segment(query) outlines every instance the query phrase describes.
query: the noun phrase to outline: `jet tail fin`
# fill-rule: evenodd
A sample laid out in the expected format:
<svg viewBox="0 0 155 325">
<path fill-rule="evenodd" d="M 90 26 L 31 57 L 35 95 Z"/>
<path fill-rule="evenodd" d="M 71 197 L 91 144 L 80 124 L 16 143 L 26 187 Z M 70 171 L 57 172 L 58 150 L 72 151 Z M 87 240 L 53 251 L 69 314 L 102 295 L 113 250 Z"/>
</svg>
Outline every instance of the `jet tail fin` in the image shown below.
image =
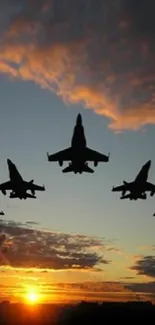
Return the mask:
<svg viewBox="0 0 155 325">
<path fill-rule="evenodd" d="M 131 194 L 126 194 L 128 195 L 123 195 L 119 198 L 122 199 L 130 199 L 131 198 Z"/>
<path fill-rule="evenodd" d="M 61 171 L 64 173 L 73 172 L 73 169 L 71 165 L 70 165 L 66 167 Z"/>
<path fill-rule="evenodd" d="M 26 193 L 26 198 L 32 198 L 36 199 L 36 196 L 29 193 Z"/>
<path fill-rule="evenodd" d="M 84 172 L 93 173 L 94 173 L 94 170 L 87 165 L 85 165 L 83 169 Z"/>
</svg>

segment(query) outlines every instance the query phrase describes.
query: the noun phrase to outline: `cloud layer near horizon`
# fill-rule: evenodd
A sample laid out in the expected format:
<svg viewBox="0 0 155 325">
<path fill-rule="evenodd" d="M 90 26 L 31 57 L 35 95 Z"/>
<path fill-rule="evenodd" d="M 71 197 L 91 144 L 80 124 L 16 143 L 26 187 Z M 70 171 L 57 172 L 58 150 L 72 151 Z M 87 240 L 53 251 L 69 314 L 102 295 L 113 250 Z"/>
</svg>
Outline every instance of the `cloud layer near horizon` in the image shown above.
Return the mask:
<svg viewBox="0 0 155 325">
<path fill-rule="evenodd" d="M 146 124 L 155 124 L 155 67 L 154 63 L 155 55 L 154 37 L 155 33 L 155 22 L 153 13 L 155 9 L 154 0 L 146 1 L 121 0 L 117 1 L 109 0 L 67 0 L 63 2 L 59 0 L 30 0 L 26 1 L 22 0 L 7 1 L 1 1 L 0 8 L 0 71 L 25 80 L 32 80 L 43 87 L 53 90 L 66 101 L 72 103 L 77 103 L 81 102 L 98 113 L 110 119 L 109 127 L 116 130 L 127 129 L 136 129 Z"/>
<path fill-rule="evenodd" d="M 55 283 L 51 283 L 47 282 L 37 281 L 37 286 L 38 291 L 43 295 L 46 301 L 51 301 L 52 297 L 54 296 L 56 300 L 61 301 L 85 300 L 112 301 L 123 301 L 143 300 L 147 300 L 154 301 L 155 296 L 154 295 L 155 282 L 143 283 L 131 283 L 111 282 L 113 281 L 105 282 L 91 282 L 93 281 L 78 283 L 71 282 L 61 283 L 62 282 Z M 0 289 L 2 294 L 1 299 L 5 298 L 10 299 L 10 295 L 14 301 L 14 297 L 23 297 L 26 290 L 26 286 L 21 282 L 16 282 L 11 285 L 4 284 L 0 284 Z M 34 289 L 36 284 L 34 284 Z"/>
<path fill-rule="evenodd" d="M 104 254 L 106 250 L 106 246 L 104 245 L 104 241 L 97 238 L 88 237 L 83 235 L 76 235 L 46 231 L 30 228 L 27 224 L 23 225 L 21 223 L 17 223 L 13 221 L 5 221 L 1 219 L 0 222 L 0 266 L 9 265 L 15 268 L 36 268 L 40 269 L 63 270 L 69 269 L 76 270 L 101 271 L 103 265 L 107 265 L 111 262 L 104 258 Z"/>
<path fill-rule="evenodd" d="M 105 258 L 105 253 L 107 254 L 112 252 L 116 254 L 120 253 L 118 248 L 109 246 L 105 239 L 95 238 L 82 235 L 52 232 L 32 227 L 37 225 L 31 221 L 27 221 L 24 223 L 0 219 L 0 265 L 1 279 L 0 288 L 3 293 L 4 297 L 14 296 L 23 294 L 27 284 L 38 285 L 38 280 L 41 292 L 47 295 L 47 301 L 54 293 L 59 297 L 66 300 L 69 294 L 70 299 L 76 300 L 85 298 L 88 299 L 123 301 L 135 299 L 148 299 L 153 301 L 155 297 L 155 282 L 149 279 L 154 278 L 155 260 L 154 256 L 135 256 L 133 264 L 127 269 L 135 273 L 130 276 L 120 277 L 120 281 L 107 281 L 97 280 L 97 278 L 103 279 L 103 275 L 107 274 L 101 272 L 112 262 Z M 67 276 L 64 281 L 59 277 L 51 276 L 51 271 L 74 271 L 76 272 L 85 271 L 92 276 L 88 282 L 86 276 L 82 282 L 80 274 L 75 283 L 71 276 Z M 145 282 L 143 282 L 143 276 L 145 276 Z M 96 271 L 97 274 L 91 273 Z"/>
</svg>

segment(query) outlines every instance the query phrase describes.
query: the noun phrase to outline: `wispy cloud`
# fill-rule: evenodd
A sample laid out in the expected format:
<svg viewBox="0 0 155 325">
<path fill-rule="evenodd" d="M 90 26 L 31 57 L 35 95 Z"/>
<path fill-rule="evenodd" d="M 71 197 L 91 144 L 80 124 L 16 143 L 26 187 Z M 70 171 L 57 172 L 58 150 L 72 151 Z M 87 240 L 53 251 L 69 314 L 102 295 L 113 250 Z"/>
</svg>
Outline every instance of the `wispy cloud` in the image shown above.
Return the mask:
<svg viewBox="0 0 155 325">
<path fill-rule="evenodd" d="M 26 224 L 29 226 L 36 226 L 40 224 L 38 222 L 30 221 L 26 221 Z"/>
<path fill-rule="evenodd" d="M 45 1 L 33 0 L 29 1 L 19 0 L 13 1 L 1 1 L 0 9 L 0 28 L 1 32 L 0 53 L 0 72 L 26 80 L 31 80 L 48 89 L 53 90 L 66 101 L 72 103 L 84 102 L 85 106 L 110 119 L 109 127 L 116 130 L 127 129 L 136 129 L 150 123 L 155 124 L 155 67 L 154 63 L 155 55 L 154 37 L 155 33 L 155 22 L 153 14 L 155 7 L 154 1 L 147 2 L 143 0 L 139 2 L 127 0 L 114 1 L 110 0 L 79 0 L 62 2 L 61 0 Z"/>
<path fill-rule="evenodd" d="M 103 270 L 103 265 L 107 265 L 111 262 L 104 257 L 104 252 L 107 250 L 103 240 L 98 239 L 81 235 L 76 235 L 46 231 L 31 228 L 24 224 L 14 222 L 10 220 L 10 221 L 1 220 L 0 227 L 0 246 L 1 250 L 0 261 L 0 266 L 8 264 L 13 267 L 47 269 L 60 270 L 71 269 L 97 271 Z"/>
</svg>

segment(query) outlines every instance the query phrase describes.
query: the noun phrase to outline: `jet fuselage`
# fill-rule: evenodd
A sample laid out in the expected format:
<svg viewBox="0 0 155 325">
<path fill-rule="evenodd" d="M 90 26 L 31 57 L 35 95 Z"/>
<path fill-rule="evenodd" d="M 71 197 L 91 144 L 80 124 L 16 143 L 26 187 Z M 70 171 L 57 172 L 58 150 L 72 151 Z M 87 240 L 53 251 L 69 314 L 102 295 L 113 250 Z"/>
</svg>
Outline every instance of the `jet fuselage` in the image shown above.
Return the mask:
<svg viewBox="0 0 155 325">
<path fill-rule="evenodd" d="M 82 118 L 80 114 L 77 117 L 77 119 L 76 124 L 74 128 L 73 135 L 71 143 L 72 153 L 72 164 L 74 169 L 78 171 L 78 170 L 81 171 L 86 161 L 85 157 L 86 139 L 84 131 L 84 128 L 82 124 Z"/>
<path fill-rule="evenodd" d="M 73 170 L 73 172 L 78 173 L 82 173 L 85 169 L 87 166 L 87 164 L 82 162 L 83 161 L 73 161 L 71 165 Z"/>
</svg>

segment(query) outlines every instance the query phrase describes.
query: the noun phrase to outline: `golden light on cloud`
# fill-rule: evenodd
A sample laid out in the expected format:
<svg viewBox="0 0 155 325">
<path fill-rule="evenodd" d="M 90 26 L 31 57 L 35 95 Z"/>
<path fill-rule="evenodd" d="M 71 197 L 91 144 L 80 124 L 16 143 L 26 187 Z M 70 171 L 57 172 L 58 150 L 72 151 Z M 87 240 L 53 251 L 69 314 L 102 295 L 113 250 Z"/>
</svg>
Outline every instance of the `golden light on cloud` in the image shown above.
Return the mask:
<svg viewBox="0 0 155 325">
<path fill-rule="evenodd" d="M 33 81 L 42 87 L 56 92 L 65 102 L 77 103 L 91 109 L 97 113 L 106 117 L 110 120 L 109 127 L 117 132 L 127 129 L 137 130 L 142 127 L 149 124 L 155 124 L 155 97 L 154 93 L 155 73 L 154 56 L 155 58 L 154 38 L 155 22 L 152 12 L 154 12 L 154 1 L 147 2 L 141 1 L 138 6 L 135 1 L 124 0 L 116 1 L 110 0 L 98 1 L 96 5 L 94 0 L 90 1 L 83 1 L 81 9 L 83 13 L 82 23 L 79 18 L 79 0 L 75 0 L 75 5 L 71 7 L 70 0 L 65 0 L 63 8 L 60 1 L 55 0 L 34 1 L 13 1 L 3 1 L 3 6 L 5 13 L 5 25 L 2 18 L 1 26 L 0 61 L 0 72 L 16 78 Z M 145 34 L 141 30 L 140 25 L 145 25 Z M 27 3 L 19 7 L 19 3 Z M 36 10 L 35 2 L 39 3 Z M 95 11 L 95 16 L 92 22 Z"/>
</svg>

